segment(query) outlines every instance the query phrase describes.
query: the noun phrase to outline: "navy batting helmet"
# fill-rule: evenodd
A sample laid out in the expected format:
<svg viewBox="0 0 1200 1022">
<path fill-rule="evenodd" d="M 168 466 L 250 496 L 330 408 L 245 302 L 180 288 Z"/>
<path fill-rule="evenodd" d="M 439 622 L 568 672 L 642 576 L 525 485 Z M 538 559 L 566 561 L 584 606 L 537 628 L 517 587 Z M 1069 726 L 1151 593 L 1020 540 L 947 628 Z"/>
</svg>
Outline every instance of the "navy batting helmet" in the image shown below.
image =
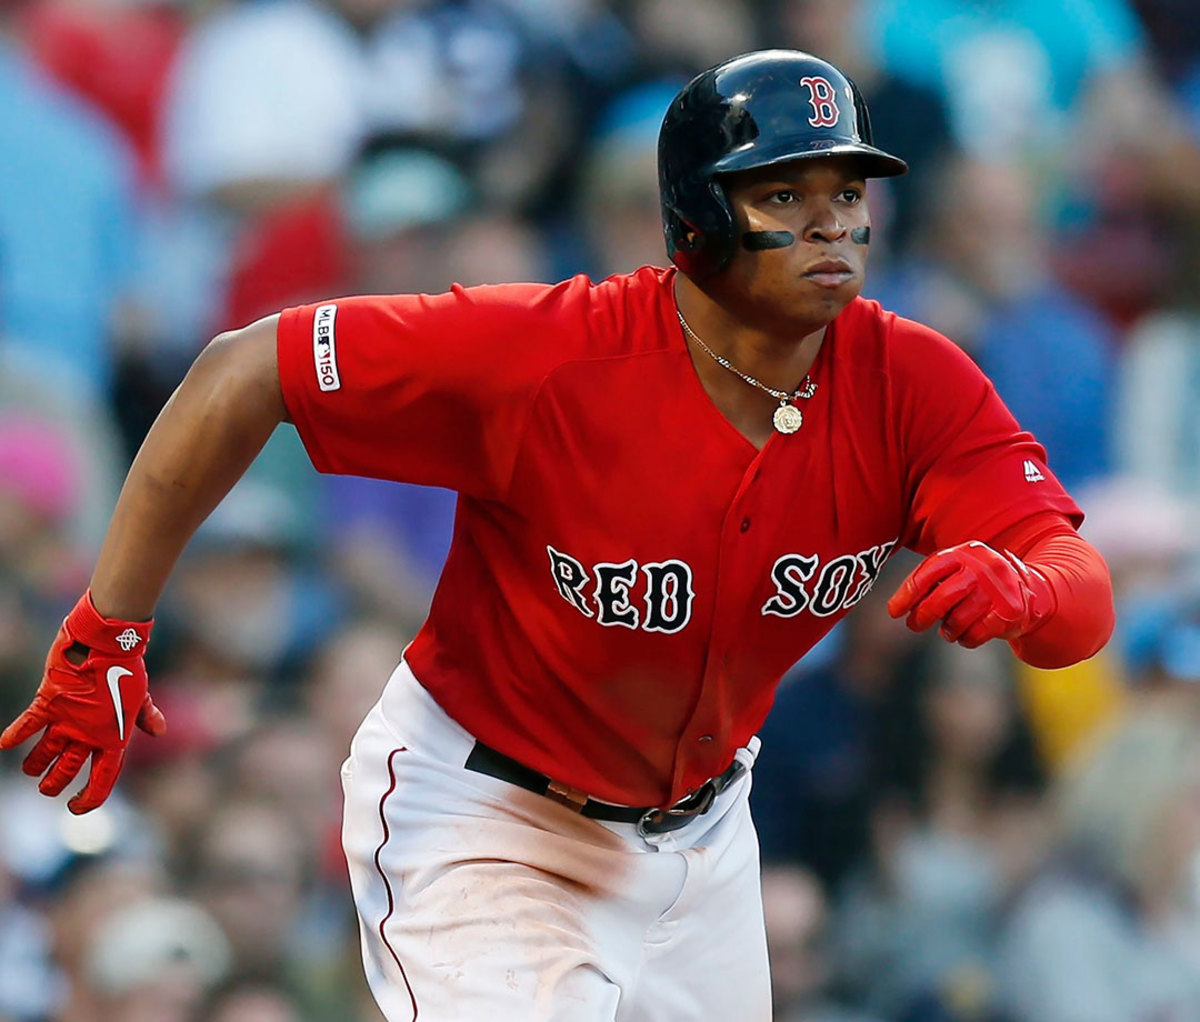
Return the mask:
<svg viewBox="0 0 1200 1022">
<path fill-rule="evenodd" d="M 701 73 L 678 94 L 666 112 L 660 131 L 658 153 L 660 193 L 666 242 L 670 258 L 688 275 L 697 278 L 717 273 L 731 259 L 736 241 L 736 222 L 719 175 L 799 159 L 846 155 L 858 156 L 867 177 L 895 176 L 907 171 L 905 162 L 873 146 L 868 110 L 854 83 L 831 64 L 803 51 L 767 50 L 742 55 Z"/>
</svg>

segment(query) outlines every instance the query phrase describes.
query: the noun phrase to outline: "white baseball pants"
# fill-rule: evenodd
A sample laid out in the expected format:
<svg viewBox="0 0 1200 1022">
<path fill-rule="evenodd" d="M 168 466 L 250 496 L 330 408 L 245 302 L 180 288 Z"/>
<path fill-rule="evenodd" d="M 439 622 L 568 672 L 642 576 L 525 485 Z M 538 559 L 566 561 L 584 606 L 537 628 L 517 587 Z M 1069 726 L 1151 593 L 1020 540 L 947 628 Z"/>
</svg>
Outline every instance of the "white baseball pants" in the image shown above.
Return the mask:
<svg viewBox="0 0 1200 1022">
<path fill-rule="evenodd" d="M 749 770 L 719 795 L 712 809 L 673 833 L 642 839 L 633 825 L 589 820 L 543 796 L 462 767 L 475 739 L 442 711 L 402 662 L 360 728 L 342 771 L 345 800 L 343 838 L 360 925 L 365 970 L 372 992 L 389 1022 L 764 1022 L 771 1017 L 768 967 L 760 890 L 757 840 L 749 814 Z"/>
</svg>

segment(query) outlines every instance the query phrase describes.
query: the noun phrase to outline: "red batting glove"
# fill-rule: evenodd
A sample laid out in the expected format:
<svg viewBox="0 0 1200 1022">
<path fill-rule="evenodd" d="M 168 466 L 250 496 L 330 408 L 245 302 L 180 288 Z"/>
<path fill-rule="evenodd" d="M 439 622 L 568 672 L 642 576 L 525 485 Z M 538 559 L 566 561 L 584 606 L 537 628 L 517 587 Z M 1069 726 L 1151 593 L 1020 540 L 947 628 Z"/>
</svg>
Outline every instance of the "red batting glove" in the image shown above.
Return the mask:
<svg viewBox="0 0 1200 1022">
<path fill-rule="evenodd" d="M 42 729 L 46 730 L 22 764 L 25 774 L 35 777 L 45 774 L 38 787 L 43 794 L 57 797 L 91 756 L 91 771 L 86 787 L 67 804 L 72 813 L 81 814 L 96 808 L 108 797 L 120 771 L 135 724 L 154 737 L 166 732 L 165 718 L 148 696 L 144 652 L 154 621 L 134 622 L 105 619 L 96 611 L 89 589 L 64 621 L 49 651 L 42 682 L 29 708 L 0 734 L 0 749 L 15 748 Z M 73 656 L 87 655 L 78 666 L 66 656 L 74 646 Z"/>
<path fill-rule="evenodd" d="M 973 649 L 994 638 L 1013 640 L 1029 633 L 1054 612 L 1057 603 L 1047 578 L 1009 552 L 999 553 L 980 541 L 973 541 L 932 553 L 903 581 L 888 603 L 888 611 L 894 619 L 906 615 L 908 628 L 921 632 L 941 621 L 940 634 L 948 641 Z"/>
</svg>

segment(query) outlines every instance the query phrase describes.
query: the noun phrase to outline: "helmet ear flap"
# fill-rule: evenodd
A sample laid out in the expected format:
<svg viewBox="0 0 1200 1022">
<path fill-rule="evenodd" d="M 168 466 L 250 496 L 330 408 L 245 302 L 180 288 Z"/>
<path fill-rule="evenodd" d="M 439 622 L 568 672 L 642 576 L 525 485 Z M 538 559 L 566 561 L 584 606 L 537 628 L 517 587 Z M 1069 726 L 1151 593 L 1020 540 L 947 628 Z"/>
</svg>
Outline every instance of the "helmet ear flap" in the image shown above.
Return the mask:
<svg viewBox="0 0 1200 1022">
<path fill-rule="evenodd" d="M 708 183 L 708 191 L 711 202 L 706 204 L 711 212 L 711 227 L 708 238 L 707 257 L 707 272 L 713 275 L 725 267 L 732 259 L 737 235 L 735 216 L 725 188 L 720 179 L 714 176 Z"/>
<path fill-rule="evenodd" d="M 664 230 L 669 258 L 686 273 L 691 276 L 704 275 L 707 258 L 707 239 L 703 231 L 692 222 L 684 218 L 676 208 L 672 206 L 664 208 Z"/>
<path fill-rule="evenodd" d="M 724 186 L 715 177 L 705 183 L 701 191 L 692 195 L 687 204 L 691 212 L 691 217 L 685 217 L 676 204 L 664 207 L 665 232 L 669 257 L 689 276 L 699 279 L 713 275 L 725 267 L 732 258 L 736 231 L 735 219 Z"/>
<path fill-rule="evenodd" d="M 705 236 L 698 226 L 683 217 L 677 209 L 671 207 L 668 211 L 670 222 L 667 229 L 668 242 L 673 251 L 680 251 L 694 254 L 704 246 Z"/>
</svg>

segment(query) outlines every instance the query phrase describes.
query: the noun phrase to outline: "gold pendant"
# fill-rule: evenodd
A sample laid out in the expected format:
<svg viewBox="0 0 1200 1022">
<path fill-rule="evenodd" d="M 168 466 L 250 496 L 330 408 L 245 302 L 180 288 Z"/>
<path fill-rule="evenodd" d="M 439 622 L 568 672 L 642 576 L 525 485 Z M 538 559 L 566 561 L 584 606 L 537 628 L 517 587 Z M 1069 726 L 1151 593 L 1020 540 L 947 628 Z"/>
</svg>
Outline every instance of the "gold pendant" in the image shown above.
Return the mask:
<svg viewBox="0 0 1200 1022">
<path fill-rule="evenodd" d="M 779 432 L 785 434 L 791 434 L 797 431 L 803 425 L 803 416 L 800 409 L 791 404 L 785 402 L 780 404 L 773 413 L 773 427 Z"/>
</svg>

